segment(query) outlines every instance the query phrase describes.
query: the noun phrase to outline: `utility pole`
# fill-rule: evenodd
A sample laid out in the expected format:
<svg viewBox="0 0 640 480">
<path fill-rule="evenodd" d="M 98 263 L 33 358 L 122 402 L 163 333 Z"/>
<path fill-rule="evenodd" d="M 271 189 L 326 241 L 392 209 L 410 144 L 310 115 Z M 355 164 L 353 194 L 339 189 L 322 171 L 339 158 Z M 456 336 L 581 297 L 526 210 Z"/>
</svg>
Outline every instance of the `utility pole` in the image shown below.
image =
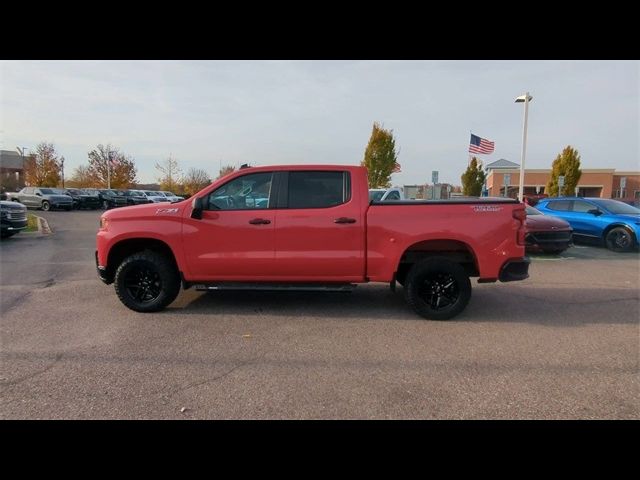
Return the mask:
<svg viewBox="0 0 640 480">
<path fill-rule="evenodd" d="M 107 189 L 110 189 L 110 175 L 111 157 L 111 152 L 109 151 L 107 151 Z"/>
</svg>

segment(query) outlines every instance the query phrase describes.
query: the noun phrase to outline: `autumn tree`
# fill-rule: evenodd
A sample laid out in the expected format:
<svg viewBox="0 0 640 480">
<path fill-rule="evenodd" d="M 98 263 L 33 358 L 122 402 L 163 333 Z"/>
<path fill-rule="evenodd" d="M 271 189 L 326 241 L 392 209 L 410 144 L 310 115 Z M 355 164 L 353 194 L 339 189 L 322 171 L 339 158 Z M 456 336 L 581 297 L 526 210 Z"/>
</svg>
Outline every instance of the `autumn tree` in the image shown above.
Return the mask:
<svg viewBox="0 0 640 480">
<path fill-rule="evenodd" d="M 45 142 L 41 142 L 36 148 L 35 152 L 27 157 L 24 162 L 24 168 L 25 182 L 29 185 L 33 186 L 52 187 L 57 187 L 61 179 L 60 173 L 61 169 L 61 162 L 53 144 Z"/>
<path fill-rule="evenodd" d="M 545 192 L 550 196 L 559 196 L 559 193 L 569 195 L 573 195 L 582 173 L 580 166 L 580 156 L 577 150 L 573 148 L 569 145 L 557 156 L 552 165 L 551 178 L 547 184 Z M 564 176 L 564 185 L 559 192 L 558 176 Z"/>
<path fill-rule="evenodd" d="M 155 167 L 161 174 L 158 178 L 161 190 L 170 191 L 172 192 L 176 190 L 181 181 L 181 170 L 178 165 L 178 161 L 170 155 L 168 158 L 161 162 L 156 162 Z"/>
<path fill-rule="evenodd" d="M 194 168 L 190 168 L 187 173 L 183 178 L 183 191 L 190 196 L 194 195 L 196 193 L 211 183 L 211 179 L 205 170 L 201 169 Z"/>
<path fill-rule="evenodd" d="M 88 153 L 88 170 L 92 183 L 97 186 L 126 189 L 136 182 L 137 170 L 133 159 L 109 144 L 105 146 L 100 143 L 96 148 Z M 107 186 L 110 177 L 110 187 Z"/>
<path fill-rule="evenodd" d="M 216 178 L 220 178 L 234 171 L 235 171 L 235 167 L 231 165 L 227 165 L 225 166 L 220 168 L 218 177 Z"/>
<path fill-rule="evenodd" d="M 391 184 L 391 176 L 396 168 L 398 155 L 395 148 L 395 141 L 393 135 L 393 130 L 386 130 L 379 124 L 375 121 L 372 131 L 361 165 L 367 168 L 368 174 L 369 188 L 388 188 Z"/>
<path fill-rule="evenodd" d="M 89 171 L 89 167 L 84 165 L 79 165 L 74 171 L 72 175 L 66 182 L 66 186 L 73 188 L 101 187 L 102 185 L 94 183 L 94 180 Z"/>
<path fill-rule="evenodd" d="M 482 192 L 482 188 L 486 178 L 486 174 L 483 170 L 476 157 L 473 157 L 468 167 L 461 177 L 463 195 L 468 196 L 480 196 Z"/>
</svg>

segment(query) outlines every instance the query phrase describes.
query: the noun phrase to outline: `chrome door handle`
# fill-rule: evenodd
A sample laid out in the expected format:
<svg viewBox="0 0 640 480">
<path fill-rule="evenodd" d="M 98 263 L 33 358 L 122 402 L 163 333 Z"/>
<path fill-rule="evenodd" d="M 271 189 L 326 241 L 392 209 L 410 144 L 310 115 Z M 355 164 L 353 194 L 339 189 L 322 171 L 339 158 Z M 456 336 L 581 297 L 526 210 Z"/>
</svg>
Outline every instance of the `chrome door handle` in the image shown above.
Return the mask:
<svg viewBox="0 0 640 480">
<path fill-rule="evenodd" d="M 356 222 L 356 219 L 353 218 L 341 217 L 334 220 L 334 223 L 341 224 L 352 224 Z"/>
</svg>

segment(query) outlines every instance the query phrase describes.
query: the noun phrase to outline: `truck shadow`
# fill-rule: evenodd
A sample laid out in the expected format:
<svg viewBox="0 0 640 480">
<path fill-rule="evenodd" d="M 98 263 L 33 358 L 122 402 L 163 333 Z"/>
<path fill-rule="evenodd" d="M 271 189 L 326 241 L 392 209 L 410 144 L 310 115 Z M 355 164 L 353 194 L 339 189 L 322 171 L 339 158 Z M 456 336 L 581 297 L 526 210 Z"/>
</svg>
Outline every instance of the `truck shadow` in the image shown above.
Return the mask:
<svg viewBox="0 0 640 480">
<path fill-rule="evenodd" d="M 464 312 L 448 322 L 490 322 L 523 323 L 556 326 L 578 326 L 592 324 L 640 324 L 640 295 L 637 289 L 628 288 L 611 288 L 539 287 L 526 289 L 505 284 L 490 286 L 474 287 L 471 300 Z M 280 317 L 298 317 L 302 322 L 311 321 L 319 317 L 338 319 L 369 319 L 395 321 L 425 321 L 411 310 L 405 302 L 403 289 L 399 286 L 394 294 L 386 285 L 366 285 L 358 288 L 351 293 L 317 293 L 246 291 L 184 292 L 160 315 L 216 315 Z"/>
</svg>

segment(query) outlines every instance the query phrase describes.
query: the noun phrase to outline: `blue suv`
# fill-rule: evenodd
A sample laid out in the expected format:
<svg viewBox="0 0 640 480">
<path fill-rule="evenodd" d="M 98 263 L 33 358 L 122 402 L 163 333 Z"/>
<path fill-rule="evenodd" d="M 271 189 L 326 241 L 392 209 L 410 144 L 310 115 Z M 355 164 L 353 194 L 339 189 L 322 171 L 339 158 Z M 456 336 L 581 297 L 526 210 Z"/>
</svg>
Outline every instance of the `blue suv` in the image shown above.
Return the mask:
<svg viewBox="0 0 640 480">
<path fill-rule="evenodd" d="M 535 207 L 543 213 L 559 217 L 569 222 L 573 230 L 573 237 L 595 240 L 603 243 L 610 249 L 614 251 L 627 251 L 638 247 L 638 240 L 640 236 L 640 209 L 619 201 L 611 199 L 572 197 L 551 197 L 540 200 Z"/>
</svg>

